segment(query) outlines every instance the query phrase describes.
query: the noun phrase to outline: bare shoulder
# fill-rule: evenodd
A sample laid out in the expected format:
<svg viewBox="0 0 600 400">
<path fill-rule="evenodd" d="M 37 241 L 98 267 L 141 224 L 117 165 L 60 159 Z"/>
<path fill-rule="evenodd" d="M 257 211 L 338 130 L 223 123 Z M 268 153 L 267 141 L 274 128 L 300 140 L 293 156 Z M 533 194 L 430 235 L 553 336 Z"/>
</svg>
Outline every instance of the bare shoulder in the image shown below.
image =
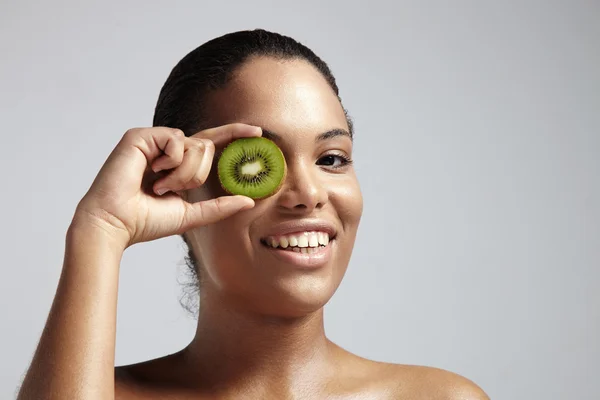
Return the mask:
<svg viewBox="0 0 600 400">
<path fill-rule="evenodd" d="M 177 360 L 178 354 L 174 354 L 134 364 L 119 366 L 115 367 L 115 396 L 116 400 L 120 400 L 155 399 L 159 394 L 166 395 L 177 391 L 177 378 L 179 373 Z"/>
<path fill-rule="evenodd" d="M 366 398 L 389 399 L 418 400 L 424 399 L 433 400 L 490 400 L 486 393 L 476 384 L 467 378 L 452 372 L 438 368 L 423 366 L 387 363 L 370 360 L 353 354 L 338 347 L 340 363 L 343 367 L 339 371 L 340 375 L 344 381 L 353 383 L 350 390 L 354 393 L 362 393 Z"/>
<path fill-rule="evenodd" d="M 395 390 L 396 394 L 409 399 L 418 399 L 423 398 L 441 400 L 490 400 L 487 394 L 477 384 L 465 377 L 447 370 L 432 367 L 409 365 L 387 364 L 387 368 L 394 371 L 392 375 L 395 381 L 389 383 L 395 386 Z"/>
<path fill-rule="evenodd" d="M 142 392 L 144 392 L 143 388 L 144 386 L 135 372 L 137 365 L 130 365 L 126 366 L 121 366 L 115 367 L 115 400 L 135 400 L 144 398 Z"/>
</svg>

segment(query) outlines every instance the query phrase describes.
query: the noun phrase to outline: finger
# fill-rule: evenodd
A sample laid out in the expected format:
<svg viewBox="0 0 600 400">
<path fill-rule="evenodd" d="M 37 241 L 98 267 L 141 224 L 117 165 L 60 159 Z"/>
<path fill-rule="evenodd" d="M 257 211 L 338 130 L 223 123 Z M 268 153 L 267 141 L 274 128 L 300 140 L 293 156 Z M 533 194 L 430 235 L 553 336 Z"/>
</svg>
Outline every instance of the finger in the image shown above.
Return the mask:
<svg viewBox="0 0 600 400">
<path fill-rule="evenodd" d="M 187 203 L 187 209 L 184 217 L 182 229 L 184 231 L 213 223 L 231 216 L 241 211 L 254 207 L 254 201 L 250 198 L 243 196 L 225 196 L 214 199 L 193 203 Z"/>
<path fill-rule="evenodd" d="M 238 138 L 257 137 L 262 135 L 262 130 L 260 127 L 239 123 L 230 124 L 208 129 L 197 133 L 190 137 L 194 137 L 208 139 L 212 140 L 217 147 L 224 145 Z"/>
<path fill-rule="evenodd" d="M 181 137 L 185 137 L 184 133 L 178 129 L 163 127 L 154 127 L 152 128 L 141 128 L 128 130 L 122 138 L 122 143 L 132 147 L 142 152 L 146 158 L 148 163 L 152 163 L 158 158 L 164 154 L 167 149 L 172 154 L 179 149 L 182 153 L 184 148 L 180 145 Z"/>
<path fill-rule="evenodd" d="M 187 190 L 196 188 L 205 184 L 212 168 L 212 163 L 214 156 L 215 152 L 215 148 L 213 142 L 206 139 L 202 139 L 205 143 L 205 150 L 204 154 L 201 159 L 199 167 L 195 168 L 196 175 L 185 184 L 182 188 L 172 190 L 175 192 L 181 197 L 185 198 L 184 191 Z"/>
<path fill-rule="evenodd" d="M 175 170 L 165 177 L 158 180 L 154 185 L 154 192 L 160 195 L 170 190 L 174 192 L 198 187 L 204 184 L 209 174 L 214 152 L 214 146 L 211 140 L 191 138 L 186 138 L 186 149 L 181 163 Z"/>
<path fill-rule="evenodd" d="M 210 173 L 213 164 L 213 160 L 215 152 L 215 146 L 212 141 L 207 139 L 203 139 L 205 146 L 205 151 L 203 156 L 199 167 L 196 173 L 195 182 L 192 182 L 191 186 L 185 187 L 185 189 L 191 189 L 197 187 L 205 183 Z M 196 185 L 196 182 L 202 182 L 200 185 Z"/>
<path fill-rule="evenodd" d="M 127 131 L 113 150 L 102 167 L 95 182 L 103 182 L 102 176 L 125 176 L 132 177 L 138 181 L 131 182 L 132 186 L 141 185 L 144 173 L 150 163 L 162 155 L 164 150 L 169 146 L 169 152 L 174 155 L 178 152 L 183 153 L 183 146 L 174 145 L 170 142 L 177 142 L 177 138 L 184 135 L 181 130 L 164 127 L 153 127 L 151 128 L 134 128 Z"/>
<path fill-rule="evenodd" d="M 164 149 L 164 154 L 153 161 L 151 165 L 152 170 L 157 173 L 163 170 L 169 170 L 178 167 L 182 163 L 183 159 L 186 138 L 182 133 L 181 135 L 177 134 L 173 139 L 168 141 Z"/>
</svg>

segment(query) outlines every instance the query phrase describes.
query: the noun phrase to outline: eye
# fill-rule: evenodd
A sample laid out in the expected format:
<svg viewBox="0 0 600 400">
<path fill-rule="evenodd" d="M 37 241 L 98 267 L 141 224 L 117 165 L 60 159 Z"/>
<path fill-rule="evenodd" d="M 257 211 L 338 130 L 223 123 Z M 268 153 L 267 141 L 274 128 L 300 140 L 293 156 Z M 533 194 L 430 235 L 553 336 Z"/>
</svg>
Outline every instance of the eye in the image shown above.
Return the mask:
<svg viewBox="0 0 600 400">
<path fill-rule="evenodd" d="M 348 157 L 344 155 L 338 154 L 330 154 L 322 157 L 317 161 L 317 165 L 325 166 L 336 169 L 344 167 L 351 164 L 352 160 Z"/>
</svg>

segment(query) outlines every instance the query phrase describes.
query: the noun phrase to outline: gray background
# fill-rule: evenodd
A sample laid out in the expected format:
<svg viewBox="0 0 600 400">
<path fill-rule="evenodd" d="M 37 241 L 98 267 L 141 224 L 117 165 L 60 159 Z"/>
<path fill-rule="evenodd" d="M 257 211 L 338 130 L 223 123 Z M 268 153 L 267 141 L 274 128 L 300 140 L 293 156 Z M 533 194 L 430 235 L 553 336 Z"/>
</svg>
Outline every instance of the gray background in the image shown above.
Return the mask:
<svg viewBox="0 0 600 400">
<path fill-rule="evenodd" d="M 596 1 L 472 1 L 266 2 L 178 2 L 118 1 L 2 1 L 0 12 L 0 103 L 2 138 L 2 266 L 0 270 L 0 399 L 12 397 L 34 349 L 50 306 L 62 264 L 64 235 L 74 209 L 112 148 L 129 127 L 149 126 L 158 91 L 176 61 L 208 39 L 230 31 L 262 27 L 290 35 L 309 45 L 329 63 L 338 78 L 344 101 L 357 123 L 355 159 L 365 198 L 364 216 L 348 275 L 325 312 L 329 337 L 350 350 L 378 360 L 438 366 L 467 376 L 484 388 L 493 399 L 600 399 L 600 290 L 600 3 Z M 173 237 L 129 248 L 124 257 L 119 298 L 117 363 L 130 363 L 177 351 L 192 338 L 195 322 L 179 305 L 184 253 L 180 239 Z"/>
</svg>

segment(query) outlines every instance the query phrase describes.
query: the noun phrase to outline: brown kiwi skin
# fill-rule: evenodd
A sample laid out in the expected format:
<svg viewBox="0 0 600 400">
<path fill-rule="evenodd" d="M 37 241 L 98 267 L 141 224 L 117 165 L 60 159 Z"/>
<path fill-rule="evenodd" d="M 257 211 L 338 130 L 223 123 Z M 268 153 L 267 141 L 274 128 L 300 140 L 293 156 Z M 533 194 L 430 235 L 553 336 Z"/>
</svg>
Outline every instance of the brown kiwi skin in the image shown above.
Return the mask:
<svg viewBox="0 0 600 400">
<path fill-rule="evenodd" d="M 284 161 L 284 174 L 278 187 L 275 188 L 271 193 L 261 197 L 253 198 L 251 199 L 255 200 L 260 200 L 268 198 L 278 193 L 281 188 L 287 177 L 287 163 L 285 157 L 282 152 Z M 218 180 L 221 187 L 225 192 L 231 195 L 234 195 L 222 185 L 222 182 L 219 175 Z M 221 153 L 222 154 L 228 146 L 234 142 L 232 142 L 226 146 Z M 268 140 L 274 143 L 273 141 L 267 138 L 262 139 Z M 282 153 L 281 149 L 277 145 L 278 150 Z M 217 173 L 218 175 L 218 170 Z"/>
</svg>

